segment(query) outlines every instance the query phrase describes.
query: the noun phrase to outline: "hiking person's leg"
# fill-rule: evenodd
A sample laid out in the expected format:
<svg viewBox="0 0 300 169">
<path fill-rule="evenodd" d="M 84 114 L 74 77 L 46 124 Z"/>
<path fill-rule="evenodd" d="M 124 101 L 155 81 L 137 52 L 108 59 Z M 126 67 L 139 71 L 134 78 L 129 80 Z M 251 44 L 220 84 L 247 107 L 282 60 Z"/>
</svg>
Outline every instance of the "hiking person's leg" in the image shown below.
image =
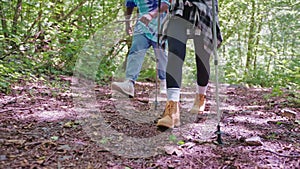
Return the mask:
<svg viewBox="0 0 300 169">
<path fill-rule="evenodd" d="M 197 75 L 196 94 L 194 104 L 191 110 L 192 113 L 201 113 L 204 111 L 206 103 L 206 93 L 209 80 L 210 76 L 210 62 L 209 64 L 210 58 L 211 52 L 210 46 L 205 46 L 204 39 L 204 35 L 202 34 L 194 37 L 195 55 L 197 71 Z"/>
<path fill-rule="evenodd" d="M 144 60 L 145 55 L 150 46 L 149 39 L 143 34 L 138 34 L 133 36 L 132 45 L 130 49 L 130 51 L 128 55 L 126 67 L 126 80 L 123 82 L 113 82 L 112 85 L 112 89 L 116 90 L 126 95 L 128 95 L 132 97 L 134 96 L 134 84 L 137 79 L 142 67 Z"/>
<path fill-rule="evenodd" d="M 164 49 L 160 46 L 158 46 L 157 42 L 152 42 L 152 44 L 156 58 L 157 58 L 157 67 L 158 77 L 160 81 L 160 93 L 166 93 L 166 70 L 168 58 L 166 50 Z"/>
<path fill-rule="evenodd" d="M 172 128 L 176 126 L 180 125 L 180 117 L 179 106 L 180 90 L 182 78 L 182 68 L 186 53 L 186 44 L 187 40 L 186 29 L 186 22 L 181 18 L 177 17 L 173 17 L 169 22 L 167 34 L 168 40 L 168 61 L 166 70 L 167 90 L 167 101 L 164 113 L 162 118 L 157 122 L 157 126 L 161 127 L 165 127 Z"/>
</svg>

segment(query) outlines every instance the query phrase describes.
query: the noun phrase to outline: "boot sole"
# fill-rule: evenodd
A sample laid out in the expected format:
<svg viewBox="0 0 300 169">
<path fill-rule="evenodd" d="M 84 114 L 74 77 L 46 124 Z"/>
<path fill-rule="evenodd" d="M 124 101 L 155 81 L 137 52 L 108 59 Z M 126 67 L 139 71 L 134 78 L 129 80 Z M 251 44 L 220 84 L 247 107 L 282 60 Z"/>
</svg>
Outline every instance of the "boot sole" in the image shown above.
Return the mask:
<svg viewBox="0 0 300 169">
<path fill-rule="evenodd" d="M 173 126 L 165 123 L 163 122 L 161 122 L 157 124 L 157 127 L 161 127 L 170 128 L 174 128 L 174 124 Z"/>
<path fill-rule="evenodd" d="M 203 111 L 201 110 L 197 110 L 193 109 L 189 111 L 189 113 L 194 114 L 203 114 L 204 110 Z"/>
<path fill-rule="evenodd" d="M 174 125 L 171 125 L 164 122 L 158 121 L 157 126 L 158 127 L 165 127 L 170 128 L 179 127 L 180 125 L 180 121 L 176 121 Z"/>
<path fill-rule="evenodd" d="M 113 88 L 111 89 L 119 92 L 126 96 L 130 97 L 128 98 L 132 98 L 135 96 L 125 91 L 121 88 L 118 86 L 114 84 L 112 84 L 111 88 Z"/>
</svg>

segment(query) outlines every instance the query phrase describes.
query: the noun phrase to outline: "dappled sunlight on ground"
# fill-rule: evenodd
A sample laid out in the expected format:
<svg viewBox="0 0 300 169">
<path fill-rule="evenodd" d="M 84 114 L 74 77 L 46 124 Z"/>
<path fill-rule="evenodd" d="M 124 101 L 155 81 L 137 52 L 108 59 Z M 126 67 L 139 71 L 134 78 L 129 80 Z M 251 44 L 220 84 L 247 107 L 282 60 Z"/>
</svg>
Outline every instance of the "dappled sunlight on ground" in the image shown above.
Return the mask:
<svg viewBox="0 0 300 169">
<path fill-rule="evenodd" d="M 74 86 L 75 93 L 68 88 L 56 89 L 39 84 L 27 85 L 20 85 L 14 88 L 11 95 L 0 95 L 0 125 L 0 166 L 16 168 L 22 167 L 27 168 L 48 166 L 52 168 L 57 168 L 57 166 L 85 168 L 92 166 L 96 168 L 123 168 L 127 166 L 131 168 L 179 168 L 183 166 L 194 168 L 291 168 L 299 166 L 300 150 L 300 144 L 299 125 L 296 121 L 299 116 L 299 108 L 286 106 L 288 102 L 285 97 L 278 98 L 274 97 L 263 98 L 270 93 L 269 89 L 239 87 L 235 88 L 229 86 L 222 88 L 221 113 L 222 111 L 221 126 L 223 143 L 222 147 L 216 143 L 217 134 L 216 133 L 218 121 L 216 111 L 215 97 L 211 85 L 208 95 L 208 107 L 204 113 L 196 116 L 189 114 L 189 110 L 193 103 L 194 94 L 192 89 L 184 88 L 182 92 L 180 106 L 182 125 L 172 130 L 161 131 L 156 128 L 156 120 L 162 114 L 166 100 L 165 95 L 159 94 L 157 111 L 154 109 L 155 93 L 155 84 L 138 82 L 136 86 L 136 97 L 131 99 L 115 94 L 110 90 L 110 86 L 101 86 L 95 85 L 89 92 L 80 91 L 80 86 Z M 298 113 L 295 120 L 285 116 L 281 113 L 283 109 L 289 109 Z M 249 145 L 246 140 L 253 137 L 258 137 L 258 145 Z M 152 154 L 146 158 L 137 158 L 148 154 Z M 157 147 L 156 142 L 164 143 Z M 126 157 L 137 157 L 132 160 Z M 140 150 L 147 152 L 142 154 Z M 127 139 L 131 137 L 135 139 Z"/>
</svg>

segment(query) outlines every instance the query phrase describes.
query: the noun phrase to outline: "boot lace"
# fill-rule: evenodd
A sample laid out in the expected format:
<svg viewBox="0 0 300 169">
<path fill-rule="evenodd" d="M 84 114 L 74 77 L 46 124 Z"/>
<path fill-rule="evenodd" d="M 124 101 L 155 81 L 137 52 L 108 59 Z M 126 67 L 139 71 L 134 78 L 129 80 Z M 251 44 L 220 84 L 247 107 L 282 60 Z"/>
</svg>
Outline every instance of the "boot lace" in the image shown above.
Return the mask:
<svg viewBox="0 0 300 169">
<path fill-rule="evenodd" d="M 170 116 L 172 115 L 172 113 L 176 111 L 176 103 L 175 102 L 171 102 L 169 103 L 168 103 L 165 109 L 163 117 L 164 116 L 168 116 L 166 115 Z"/>
<path fill-rule="evenodd" d="M 199 97 L 198 101 L 200 102 L 198 102 L 200 107 L 201 106 L 203 105 L 205 100 L 205 96 L 204 95 L 200 96 L 199 94 L 198 98 Z"/>
</svg>

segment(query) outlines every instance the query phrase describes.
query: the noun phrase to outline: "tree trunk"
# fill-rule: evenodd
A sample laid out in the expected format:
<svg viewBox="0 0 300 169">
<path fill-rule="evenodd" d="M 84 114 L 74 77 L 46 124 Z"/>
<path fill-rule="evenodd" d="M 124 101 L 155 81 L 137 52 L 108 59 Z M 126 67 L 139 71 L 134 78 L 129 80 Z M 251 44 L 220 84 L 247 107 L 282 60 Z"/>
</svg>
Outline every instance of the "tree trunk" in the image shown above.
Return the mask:
<svg viewBox="0 0 300 169">
<path fill-rule="evenodd" d="M 237 34 L 238 38 L 237 36 L 238 40 L 237 38 L 238 43 L 237 41 L 238 45 L 238 59 L 239 57 L 238 65 L 242 67 L 243 67 L 242 56 L 242 48 L 241 50 L 242 46 L 241 37 L 241 33 L 242 32 L 238 31 L 238 36 Z"/>
<path fill-rule="evenodd" d="M 269 25 L 270 35 L 270 39 L 269 43 L 271 51 L 273 48 L 273 32 L 271 28 L 271 23 L 267 24 Z M 270 69 L 271 61 L 273 57 L 272 53 L 271 56 L 269 56 L 267 64 L 267 73 L 270 74 Z"/>
<path fill-rule="evenodd" d="M 17 33 L 17 30 L 18 20 L 21 14 L 22 10 L 22 0 L 18 0 L 16 7 L 14 16 L 12 25 L 12 29 L 11 33 L 14 35 L 18 34 Z"/>
<path fill-rule="evenodd" d="M 257 66 L 257 53 L 258 49 L 257 49 L 259 45 L 260 39 L 260 33 L 262 29 L 263 18 L 265 17 L 261 16 L 260 17 L 260 22 L 258 23 L 258 27 L 256 35 L 257 35 L 256 37 L 256 41 L 254 51 L 254 70 L 256 70 Z M 260 11 L 256 12 L 259 13 L 259 12 Z M 259 7 L 258 8 L 259 10 Z"/>
<path fill-rule="evenodd" d="M 251 70 L 251 68 L 250 66 L 253 59 L 253 52 L 252 54 L 253 50 L 255 41 L 255 16 L 256 12 L 255 11 L 255 4 L 256 6 L 255 0 L 252 0 L 252 12 L 250 22 L 249 34 L 248 41 L 247 55 L 246 62 L 245 71 L 245 75 L 247 75 L 247 71 L 250 70 Z"/>
<path fill-rule="evenodd" d="M 3 10 L 4 9 L 3 4 L 5 3 L 0 3 L 0 12 L 1 22 L 3 34 L 6 39 L 10 38 L 9 37 L 8 29 L 7 24 L 6 20 L 7 21 L 5 14 Z"/>
<path fill-rule="evenodd" d="M 286 46 L 285 43 L 286 39 L 285 41 L 285 28 L 284 23 L 281 23 L 281 31 L 282 45 L 282 58 L 279 59 L 286 59 L 285 52 L 286 54 L 285 49 L 286 51 L 285 46 Z"/>
</svg>

